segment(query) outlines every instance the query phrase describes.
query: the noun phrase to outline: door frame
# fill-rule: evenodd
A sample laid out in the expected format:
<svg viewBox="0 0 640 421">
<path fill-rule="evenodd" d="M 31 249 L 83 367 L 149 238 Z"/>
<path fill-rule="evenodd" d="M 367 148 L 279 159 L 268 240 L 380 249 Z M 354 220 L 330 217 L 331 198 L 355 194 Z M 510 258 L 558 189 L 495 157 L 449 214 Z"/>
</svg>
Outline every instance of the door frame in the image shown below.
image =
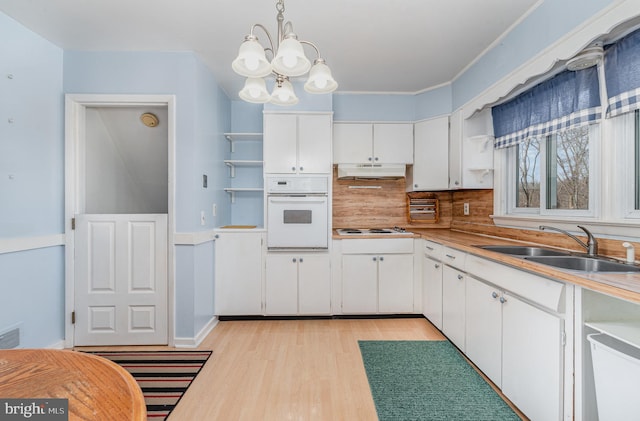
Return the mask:
<svg viewBox="0 0 640 421">
<path fill-rule="evenodd" d="M 167 279 L 167 310 L 168 346 L 174 346 L 175 316 L 175 249 L 174 244 L 175 222 L 175 187 L 176 103 L 175 95 L 132 95 L 110 94 L 65 94 L 65 268 L 65 348 L 74 347 L 74 325 L 72 321 L 72 313 L 75 308 L 75 261 L 74 256 L 75 240 L 72 219 L 81 209 L 80 199 L 81 179 L 78 175 L 80 154 L 84 151 L 85 137 L 86 108 L 93 107 L 163 106 L 167 106 L 168 118 L 168 176 Z"/>
</svg>

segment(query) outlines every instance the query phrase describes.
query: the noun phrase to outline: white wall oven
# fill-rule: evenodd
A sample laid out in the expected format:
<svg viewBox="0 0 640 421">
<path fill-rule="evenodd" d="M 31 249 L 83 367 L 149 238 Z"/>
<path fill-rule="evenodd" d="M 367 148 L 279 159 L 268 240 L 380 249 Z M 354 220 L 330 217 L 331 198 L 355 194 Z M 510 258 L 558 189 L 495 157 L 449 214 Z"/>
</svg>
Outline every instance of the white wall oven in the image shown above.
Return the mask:
<svg viewBox="0 0 640 421">
<path fill-rule="evenodd" d="M 328 177 L 303 177 L 287 176 L 281 177 L 273 176 L 267 178 L 267 248 L 272 249 L 328 249 L 329 230 L 328 225 Z"/>
</svg>

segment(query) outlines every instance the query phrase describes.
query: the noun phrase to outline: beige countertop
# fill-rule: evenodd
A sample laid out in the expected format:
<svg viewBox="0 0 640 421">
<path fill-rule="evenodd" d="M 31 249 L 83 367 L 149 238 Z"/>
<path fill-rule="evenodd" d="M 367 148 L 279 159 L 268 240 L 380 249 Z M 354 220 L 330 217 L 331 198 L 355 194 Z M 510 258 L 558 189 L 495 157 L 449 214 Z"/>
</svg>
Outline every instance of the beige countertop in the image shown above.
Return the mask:
<svg viewBox="0 0 640 421">
<path fill-rule="evenodd" d="M 521 258 L 482 249 L 474 246 L 479 245 L 495 245 L 508 244 L 533 245 L 534 243 L 518 241 L 505 238 L 487 236 L 443 229 L 411 229 L 411 233 L 401 236 L 395 235 L 391 238 L 415 237 L 429 240 L 498 262 L 502 263 L 543 276 L 570 283 L 596 291 L 634 302 L 640 303 L 640 273 L 614 273 L 608 272 L 604 273 L 588 272 L 580 273 L 558 269 L 546 265 L 525 260 Z M 349 239 L 362 237 L 338 235 L 334 232 L 333 239 Z M 369 236 L 365 238 L 390 238 L 389 235 Z M 536 246 L 552 247 L 545 244 L 535 244 Z"/>
</svg>

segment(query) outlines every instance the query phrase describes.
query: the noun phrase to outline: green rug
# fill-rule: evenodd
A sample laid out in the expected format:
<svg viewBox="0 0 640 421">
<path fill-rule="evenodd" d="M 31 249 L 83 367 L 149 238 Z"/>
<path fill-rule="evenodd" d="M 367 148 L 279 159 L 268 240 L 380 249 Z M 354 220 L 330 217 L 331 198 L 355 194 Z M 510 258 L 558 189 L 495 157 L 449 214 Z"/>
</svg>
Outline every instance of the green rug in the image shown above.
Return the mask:
<svg viewBox="0 0 640 421">
<path fill-rule="evenodd" d="M 477 372 L 467 363 L 454 346 L 447 341 L 358 341 L 373 397 L 380 421 L 435 420 L 459 420 L 488 421 L 521 420 L 518 416 Z"/>
</svg>

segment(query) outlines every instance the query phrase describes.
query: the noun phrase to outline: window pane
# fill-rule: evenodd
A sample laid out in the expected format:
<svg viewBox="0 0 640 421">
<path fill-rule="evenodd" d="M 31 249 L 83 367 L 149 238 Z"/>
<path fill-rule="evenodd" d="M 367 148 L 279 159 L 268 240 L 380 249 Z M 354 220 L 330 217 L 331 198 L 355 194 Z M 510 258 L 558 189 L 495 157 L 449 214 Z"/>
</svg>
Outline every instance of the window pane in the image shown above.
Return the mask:
<svg viewBox="0 0 640 421">
<path fill-rule="evenodd" d="M 517 171 L 516 207 L 521 208 L 540 208 L 540 139 L 536 138 L 531 138 L 520 143 L 517 147 L 518 164 Z"/>
<path fill-rule="evenodd" d="M 547 209 L 561 209 L 588 210 L 589 200 L 589 126 L 584 126 L 579 128 L 571 129 L 558 134 L 547 137 L 547 188 L 546 201 Z"/>
</svg>

